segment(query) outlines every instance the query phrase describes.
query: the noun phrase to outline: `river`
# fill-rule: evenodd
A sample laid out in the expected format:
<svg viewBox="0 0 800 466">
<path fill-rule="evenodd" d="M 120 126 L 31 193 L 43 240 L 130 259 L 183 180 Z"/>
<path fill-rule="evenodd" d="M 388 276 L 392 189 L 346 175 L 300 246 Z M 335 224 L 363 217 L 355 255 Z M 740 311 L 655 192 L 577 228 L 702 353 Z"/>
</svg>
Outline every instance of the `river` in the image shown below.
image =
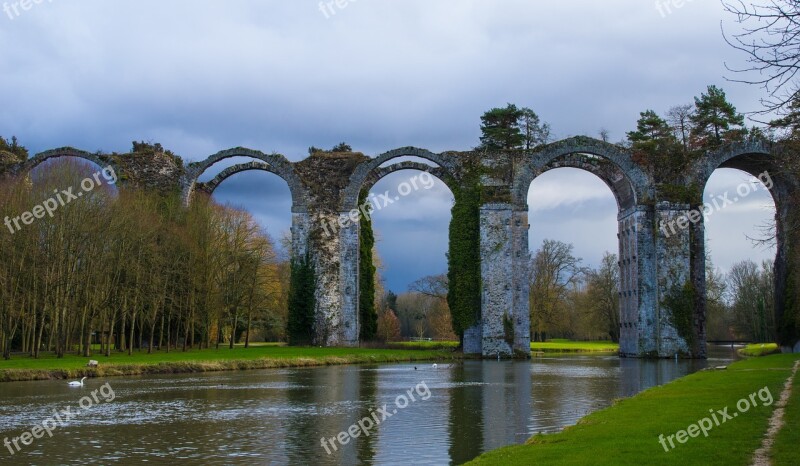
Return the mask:
<svg viewBox="0 0 800 466">
<path fill-rule="evenodd" d="M 607 356 L 546 356 L 526 362 L 470 361 L 434 365 L 430 363 L 348 366 L 176 375 L 88 379 L 83 387 L 72 388 L 62 381 L 6 383 L 0 385 L 0 440 L 8 439 L 0 448 L 0 464 L 181 464 L 350 465 L 461 464 L 488 450 L 515 443 L 522 443 L 534 433 L 559 431 L 589 413 L 609 406 L 615 399 L 631 396 L 652 386 L 665 383 L 711 365 L 725 365 L 735 358 L 731 348 L 712 347 L 709 361 L 645 361 Z M 44 423 L 49 430 L 32 429 Z"/>
</svg>

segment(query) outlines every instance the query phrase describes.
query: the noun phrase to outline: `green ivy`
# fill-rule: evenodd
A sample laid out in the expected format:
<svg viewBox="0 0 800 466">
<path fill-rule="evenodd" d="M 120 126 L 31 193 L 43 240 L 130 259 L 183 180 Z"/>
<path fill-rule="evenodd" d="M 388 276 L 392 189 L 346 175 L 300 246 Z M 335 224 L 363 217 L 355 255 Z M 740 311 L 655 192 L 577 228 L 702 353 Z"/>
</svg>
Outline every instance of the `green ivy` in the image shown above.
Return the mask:
<svg viewBox="0 0 800 466">
<path fill-rule="evenodd" d="M 464 176 L 463 184 L 454 191 L 455 202 L 453 207 L 449 235 L 448 276 L 449 281 L 448 302 L 452 317 L 453 329 L 463 341 L 464 332 L 479 321 L 481 306 L 481 268 L 480 245 L 480 207 L 481 203 L 480 170 L 473 169 Z"/>
<path fill-rule="evenodd" d="M 659 201 L 669 201 L 675 203 L 694 204 L 701 200 L 702 200 L 702 192 L 696 184 L 692 184 L 688 186 L 677 184 L 668 184 L 659 184 L 657 188 Z"/>
<path fill-rule="evenodd" d="M 677 331 L 680 337 L 684 339 L 689 347 L 689 349 L 694 348 L 695 340 L 694 324 L 693 326 L 696 295 L 695 288 L 690 280 L 685 282 L 682 286 L 677 284 L 672 288 L 662 302 L 662 304 L 669 312 L 670 321 Z"/>
<path fill-rule="evenodd" d="M 375 242 L 371 219 L 369 215 L 362 215 L 360 222 L 360 239 L 359 252 L 360 256 L 359 269 L 359 305 L 360 341 L 370 341 L 375 339 L 377 335 L 377 325 L 378 315 L 375 306 L 375 284 L 374 280 L 376 271 L 373 261 L 373 250 Z M 362 191 L 359 201 L 359 205 L 367 205 L 368 191 Z"/>
</svg>

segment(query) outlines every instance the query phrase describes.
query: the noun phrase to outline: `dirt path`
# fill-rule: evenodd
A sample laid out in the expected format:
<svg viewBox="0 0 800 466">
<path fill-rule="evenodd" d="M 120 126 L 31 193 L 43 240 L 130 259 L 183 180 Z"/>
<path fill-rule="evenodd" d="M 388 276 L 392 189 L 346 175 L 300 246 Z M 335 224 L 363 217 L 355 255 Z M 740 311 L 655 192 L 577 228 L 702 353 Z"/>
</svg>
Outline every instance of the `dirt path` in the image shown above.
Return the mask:
<svg viewBox="0 0 800 466">
<path fill-rule="evenodd" d="M 771 466 L 770 454 L 773 444 L 778 433 L 784 424 L 784 419 L 785 407 L 791 395 L 793 382 L 796 374 L 800 365 L 800 360 L 794 363 L 792 372 L 785 384 L 769 422 L 769 427 L 762 441 L 761 447 L 755 452 L 751 466 Z"/>
</svg>

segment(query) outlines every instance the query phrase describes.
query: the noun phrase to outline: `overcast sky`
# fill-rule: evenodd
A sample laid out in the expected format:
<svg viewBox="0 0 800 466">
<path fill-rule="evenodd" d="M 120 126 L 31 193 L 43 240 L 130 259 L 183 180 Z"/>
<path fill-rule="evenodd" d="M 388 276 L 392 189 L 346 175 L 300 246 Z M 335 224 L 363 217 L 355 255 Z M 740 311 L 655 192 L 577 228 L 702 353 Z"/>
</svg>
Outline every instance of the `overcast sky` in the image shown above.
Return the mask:
<svg viewBox="0 0 800 466">
<path fill-rule="evenodd" d="M 435 151 L 472 149 L 479 141 L 479 116 L 489 108 L 511 102 L 534 109 L 552 125 L 556 138 L 610 131 L 612 140 L 622 140 L 644 109 L 664 112 L 671 106 L 690 102 L 710 84 L 721 85 L 741 112 L 757 109 L 760 89 L 726 82 L 725 62 L 741 64 L 742 57 L 723 43 L 720 20 L 734 27 L 717 0 L 684 1 L 681 8 L 648 0 L 534 2 L 530 0 L 358 0 L 342 8 L 321 6 L 318 0 L 249 1 L 47 0 L 27 10 L 10 8 L 0 16 L 0 136 L 16 135 L 32 152 L 68 145 L 91 151 L 128 151 L 132 139 L 159 142 L 191 162 L 236 145 L 282 153 L 295 162 L 305 157 L 308 146 L 330 147 L 343 140 L 370 156 L 408 144 Z M 564 168 L 543 176 L 531 188 L 531 250 L 537 249 L 545 237 L 574 243 L 576 254 L 595 266 L 604 252 L 616 250 L 616 205 L 609 189 L 592 175 Z M 398 293 L 420 276 L 444 272 L 451 193 L 442 184 L 416 192 L 375 216 L 387 284 Z M 713 217 L 708 227 L 713 260 L 721 269 L 746 258 L 758 260 L 775 256 L 772 250 L 754 249 L 746 237 L 771 217 L 771 199 L 762 190 Z M 225 182 L 214 196 L 219 200 L 248 208 L 277 239 L 289 228 L 289 189 L 273 175 L 247 172 Z M 719 194 L 749 180 L 739 172 L 724 170 L 715 175 L 707 193 Z M 394 190 L 411 173 L 400 173 L 382 181 L 374 191 Z"/>
</svg>

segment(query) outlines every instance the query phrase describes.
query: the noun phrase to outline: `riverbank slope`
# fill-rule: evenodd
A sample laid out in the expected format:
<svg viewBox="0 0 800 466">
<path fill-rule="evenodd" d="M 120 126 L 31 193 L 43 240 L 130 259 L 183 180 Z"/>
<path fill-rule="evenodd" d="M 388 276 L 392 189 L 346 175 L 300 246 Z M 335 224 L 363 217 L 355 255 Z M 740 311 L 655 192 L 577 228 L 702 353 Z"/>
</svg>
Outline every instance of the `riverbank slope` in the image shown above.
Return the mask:
<svg viewBox="0 0 800 466">
<path fill-rule="evenodd" d="M 613 465 L 672 464 L 684 466 L 691 464 L 722 465 L 748 465 L 767 431 L 769 419 L 795 361 L 800 360 L 800 355 L 775 355 L 736 362 L 726 369 L 701 371 L 659 387 L 654 387 L 628 399 L 621 400 L 612 407 L 593 413 L 560 433 L 534 436 L 524 445 L 506 447 L 486 453 L 469 464 L 482 465 L 525 465 L 532 464 L 555 465 Z M 800 440 L 800 399 L 796 389 L 788 406 L 786 423 L 779 435 L 771 456 L 777 459 L 798 458 L 793 450 Z M 720 423 L 707 431 L 707 437 L 701 432 L 695 437 L 683 437 L 693 432 L 680 434 L 684 442 L 680 443 L 676 435 L 707 418 L 715 416 Z M 740 412 L 736 405 L 744 398 L 749 406 L 746 412 Z M 672 449 L 668 438 L 671 434 L 674 440 Z M 730 419 L 720 413 L 726 409 Z M 775 461 L 776 465 L 793 463 Z M 666 447 L 659 441 L 662 434 Z M 774 402 L 767 406 L 770 397 Z"/>
</svg>

